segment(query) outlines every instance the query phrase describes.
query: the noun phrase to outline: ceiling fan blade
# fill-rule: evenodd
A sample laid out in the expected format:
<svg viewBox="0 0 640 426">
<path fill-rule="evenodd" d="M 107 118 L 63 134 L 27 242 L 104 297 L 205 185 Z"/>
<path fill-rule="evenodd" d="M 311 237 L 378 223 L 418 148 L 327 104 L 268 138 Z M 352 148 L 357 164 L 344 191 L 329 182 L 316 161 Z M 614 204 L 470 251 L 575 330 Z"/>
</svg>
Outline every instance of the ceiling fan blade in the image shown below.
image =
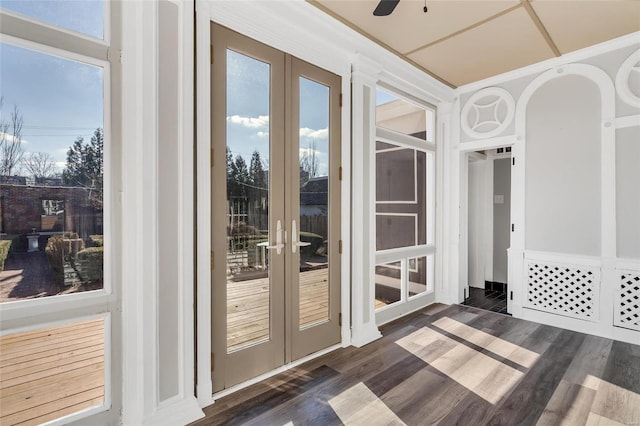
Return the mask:
<svg viewBox="0 0 640 426">
<path fill-rule="evenodd" d="M 380 0 L 380 2 L 376 8 L 373 13 L 374 16 L 387 16 L 391 14 L 398 4 L 400 0 Z"/>
</svg>

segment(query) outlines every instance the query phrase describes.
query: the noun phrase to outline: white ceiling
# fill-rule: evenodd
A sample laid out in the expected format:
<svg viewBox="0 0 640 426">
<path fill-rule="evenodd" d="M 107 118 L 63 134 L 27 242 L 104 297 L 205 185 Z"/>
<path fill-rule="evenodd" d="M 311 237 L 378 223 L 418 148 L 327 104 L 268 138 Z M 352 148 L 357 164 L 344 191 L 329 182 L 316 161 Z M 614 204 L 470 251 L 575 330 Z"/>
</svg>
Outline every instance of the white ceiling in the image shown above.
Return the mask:
<svg viewBox="0 0 640 426">
<path fill-rule="evenodd" d="M 378 0 L 307 0 L 312 4 L 444 82 L 455 87 L 509 71 L 640 30 L 640 0 L 427 0 L 428 13 L 423 13 L 424 0 L 401 0 L 392 14 L 386 17 L 372 16 Z"/>
</svg>

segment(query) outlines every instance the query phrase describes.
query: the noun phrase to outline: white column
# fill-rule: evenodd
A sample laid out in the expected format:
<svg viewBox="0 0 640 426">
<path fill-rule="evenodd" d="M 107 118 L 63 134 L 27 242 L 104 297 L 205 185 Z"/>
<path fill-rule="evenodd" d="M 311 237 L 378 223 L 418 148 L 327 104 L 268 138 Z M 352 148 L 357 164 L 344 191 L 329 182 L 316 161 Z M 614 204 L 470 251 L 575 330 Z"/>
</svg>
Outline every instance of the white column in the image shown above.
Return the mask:
<svg viewBox="0 0 640 426">
<path fill-rule="evenodd" d="M 208 1 L 202 0 L 196 0 L 196 19 L 197 79 L 196 83 L 197 91 L 197 126 L 196 131 L 197 191 L 197 269 L 196 273 L 197 279 L 197 372 L 196 389 L 198 402 L 202 408 L 213 403 L 213 389 L 211 371 L 211 256 L 211 166 L 210 160 L 211 138 L 210 116 L 209 112 L 211 107 L 210 90 L 211 79 L 210 68 L 210 36 L 211 14 Z"/>
<path fill-rule="evenodd" d="M 193 393 L 194 374 L 193 361 L 193 268 L 192 264 L 193 236 L 192 98 L 193 90 L 193 1 L 163 0 L 159 2 L 123 2 L 123 43 L 122 132 L 123 184 L 122 202 L 123 220 L 123 268 L 122 272 L 123 338 L 123 399 L 122 423 L 143 425 L 186 424 L 203 416 Z M 171 278 L 160 275 L 161 265 L 170 255 L 166 249 L 166 241 L 161 245 L 160 235 L 167 226 L 177 227 L 173 259 L 176 273 Z M 174 153 L 173 172 L 175 181 L 161 178 L 161 166 Z M 163 122 L 172 122 L 175 130 L 170 136 L 161 131 Z M 165 188 L 175 195 L 174 204 L 159 195 Z M 174 61 L 178 66 L 160 71 L 161 64 Z M 164 199 L 164 204 L 162 214 L 159 205 Z M 166 352 L 172 343 L 174 351 Z"/>
<path fill-rule="evenodd" d="M 438 104 L 436 126 L 437 124 L 436 139 L 437 137 L 436 166 L 437 197 L 436 206 L 436 244 L 437 250 L 436 257 L 437 261 L 436 272 L 436 302 L 440 303 L 449 304 L 451 299 L 450 290 L 450 282 L 451 272 L 449 266 L 452 255 L 449 242 L 449 236 L 452 229 L 449 225 L 450 207 L 449 208 L 452 180 L 457 178 L 451 174 L 450 168 L 446 166 L 450 160 L 452 154 L 451 147 L 453 139 L 457 133 L 453 130 L 459 127 L 454 116 L 455 107 L 456 103 L 443 103 Z"/>
<path fill-rule="evenodd" d="M 354 346 L 360 347 L 382 336 L 375 323 L 374 301 L 375 289 L 374 277 L 375 255 L 375 192 L 375 126 L 375 94 L 377 78 L 380 70 L 376 64 L 364 57 L 358 55 L 354 60 L 352 75 L 352 218 L 352 340 Z"/>
</svg>

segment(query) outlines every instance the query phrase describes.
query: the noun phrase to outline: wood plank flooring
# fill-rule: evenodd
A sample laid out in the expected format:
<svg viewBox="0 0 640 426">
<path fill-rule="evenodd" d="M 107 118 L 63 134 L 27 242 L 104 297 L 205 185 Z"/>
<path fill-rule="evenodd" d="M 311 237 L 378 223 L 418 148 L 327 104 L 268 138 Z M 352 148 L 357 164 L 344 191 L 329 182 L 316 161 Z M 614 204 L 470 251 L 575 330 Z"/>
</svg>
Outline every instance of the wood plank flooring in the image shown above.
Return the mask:
<svg viewBox="0 0 640 426">
<path fill-rule="evenodd" d="M 193 425 L 330 425 L 531 425 L 640 425 L 640 346 L 610 340 L 516 319 L 509 316 L 460 305 L 434 305 L 381 328 L 384 337 L 361 348 L 340 349 L 223 398 L 205 409 L 206 417 Z"/>
<path fill-rule="evenodd" d="M 100 404 L 104 401 L 104 319 L 92 320 L 7 335 L 0 337 L 0 425 L 37 425 Z"/>
<path fill-rule="evenodd" d="M 269 335 L 269 277 L 235 282 L 229 281 L 227 285 L 227 347 L 229 351 L 267 339 Z M 300 325 L 304 326 L 323 321 L 328 318 L 329 301 L 328 268 L 319 268 L 306 271 L 300 273 Z"/>
</svg>

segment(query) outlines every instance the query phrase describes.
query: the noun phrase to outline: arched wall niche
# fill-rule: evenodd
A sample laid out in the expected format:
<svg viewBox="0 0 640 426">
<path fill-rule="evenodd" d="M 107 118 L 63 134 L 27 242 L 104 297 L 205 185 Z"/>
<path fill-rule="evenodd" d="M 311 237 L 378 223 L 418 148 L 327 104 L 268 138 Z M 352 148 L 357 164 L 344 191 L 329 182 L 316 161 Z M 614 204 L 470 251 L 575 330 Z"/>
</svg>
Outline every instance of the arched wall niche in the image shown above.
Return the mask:
<svg viewBox="0 0 640 426">
<path fill-rule="evenodd" d="M 581 64 L 570 64 L 547 71 L 531 82 L 520 97 L 516 110 L 516 134 L 524 167 L 519 168 L 525 187 L 524 196 L 521 200 L 521 249 L 574 255 L 615 257 L 615 90 L 611 78 L 597 67 Z"/>
<path fill-rule="evenodd" d="M 615 91 L 612 79 L 598 67 L 582 64 L 569 64 L 548 71 L 536 78 L 523 92 L 516 109 L 516 157 L 520 163 L 513 169 L 524 195 L 516 197 L 518 216 L 513 220 L 520 225 L 515 240 L 518 244 L 509 259 L 511 270 L 515 277 L 518 309 L 517 316 L 582 331 L 605 335 L 615 334 L 629 339 L 628 331 L 613 331 L 617 327 L 631 328 L 623 317 L 624 307 L 621 302 L 624 294 L 620 279 L 623 265 L 616 258 L 616 148 Z"/>
<path fill-rule="evenodd" d="M 527 105 L 526 113 L 525 152 L 525 249 L 548 252 L 597 256 L 601 254 L 601 211 L 600 165 L 601 137 L 601 103 L 599 89 L 591 80 L 579 75 L 565 75 L 546 82 L 533 93 Z"/>
</svg>

